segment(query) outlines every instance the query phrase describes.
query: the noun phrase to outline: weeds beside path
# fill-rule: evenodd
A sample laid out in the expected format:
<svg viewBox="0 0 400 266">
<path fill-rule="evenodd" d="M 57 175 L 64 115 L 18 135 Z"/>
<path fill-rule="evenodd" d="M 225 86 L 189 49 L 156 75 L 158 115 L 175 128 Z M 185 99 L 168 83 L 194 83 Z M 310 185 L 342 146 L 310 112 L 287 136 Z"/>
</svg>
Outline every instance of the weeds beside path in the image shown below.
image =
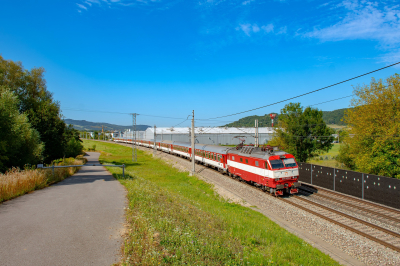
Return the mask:
<svg viewBox="0 0 400 266">
<path fill-rule="evenodd" d="M 4 174 L 0 174 L 0 203 L 4 201 L 12 199 L 32 191 L 46 187 L 54 183 L 61 181 L 77 172 L 80 169 L 77 167 L 73 167 L 69 168 L 63 168 L 55 169 L 54 176 L 51 169 L 33 169 L 21 170 L 17 168 L 10 169 L 9 171 Z M 69 158 L 56 162 L 55 165 L 82 165 L 86 162 L 83 157 L 79 159 Z"/>
<path fill-rule="evenodd" d="M 97 148 L 101 152 L 100 161 L 104 163 L 126 164 L 126 179 L 122 179 L 122 170 L 114 168 L 107 169 L 128 189 L 129 207 L 127 211 L 128 232 L 126 236 L 121 265 L 284 265 L 339 265 L 327 255 L 314 248 L 301 239 L 289 233 L 258 212 L 234 203 L 230 203 L 215 193 L 212 186 L 194 177 L 190 177 L 187 172 L 180 172 L 163 161 L 138 149 L 138 163 L 131 162 L 132 149 L 116 144 L 83 140 L 86 147 L 96 144 Z"/>
</svg>

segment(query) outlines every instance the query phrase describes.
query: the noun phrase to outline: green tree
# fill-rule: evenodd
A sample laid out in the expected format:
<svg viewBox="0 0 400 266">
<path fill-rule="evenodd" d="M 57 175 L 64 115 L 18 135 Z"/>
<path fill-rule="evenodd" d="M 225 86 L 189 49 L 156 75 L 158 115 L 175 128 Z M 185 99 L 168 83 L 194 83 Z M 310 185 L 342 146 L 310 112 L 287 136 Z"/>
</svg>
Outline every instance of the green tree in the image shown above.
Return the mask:
<svg viewBox="0 0 400 266">
<path fill-rule="evenodd" d="M 43 149 L 43 144 L 41 143 L 39 133 L 33 128 L 31 126 L 26 115 L 24 114 L 20 114 L 18 109 L 19 101 L 16 95 L 4 86 L 0 86 L 0 171 L 3 172 L 12 167 L 23 167 L 27 164 L 36 164 L 39 160 L 40 162 Z"/>
<path fill-rule="evenodd" d="M 65 145 L 65 157 L 75 157 L 80 154 L 82 153 L 83 149 L 82 141 L 80 139 L 80 133 L 78 130 L 74 129 L 72 125 L 69 125 L 65 130 L 64 137 L 66 142 Z"/>
<path fill-rule="evenodd" d="M 33 68 L 29 71 L 24 69 L 21 62 L 14 62 L 11 60 L 5 60 L 0 55 L 0 85 L 6 86 L 15 93 L 19 100 L 18 108 L 20 113 L 26 114 L 31 125 L 39 132 L 41 140 L 45 145 L 43 153 L 44 162 L 46 162 L 63 157 L 66 141 L 64 138 L 64 133 L 66 126 L 64 122 L 61 118 L 60 108 L 58 102 L 53 101 L 52 94 L 47 90 L 44 75 L 45 70 L 42 68 Z"/>
<path fill-rule="evenodd" d="M 353 108 L 346 111 L 344 119 L 350 128 L 348 137 L 344 138 L 342 149 L 340 151 L 339 160 L 347 166 L 355 170 L 367 173 L 391 177 L 400 178 L 400 76 L 396 74 L 386 79 L 385 83 L 381 80 L 372 79 L 369 85 L 356 86 L 353 91 L 355 95 L 351 102 Z"/>
<path fill-rule="evenodd" d="M 276 128 L 273 138 L 269 143 L 271 145 L 275 145 L 279 146 L 285 151 L 294 155 L 298 161 L 305 162 L 310 158 L 324 151 L 328 151 L 331 149 L 334 138 L 332 135 L 334 131 L 328 127 L 322 119 L 323 113 L 317 109 L 309 107 L 304 109 L 299 103 L 289 103 L 281 110 L 280 119 Z"/>
</svg>

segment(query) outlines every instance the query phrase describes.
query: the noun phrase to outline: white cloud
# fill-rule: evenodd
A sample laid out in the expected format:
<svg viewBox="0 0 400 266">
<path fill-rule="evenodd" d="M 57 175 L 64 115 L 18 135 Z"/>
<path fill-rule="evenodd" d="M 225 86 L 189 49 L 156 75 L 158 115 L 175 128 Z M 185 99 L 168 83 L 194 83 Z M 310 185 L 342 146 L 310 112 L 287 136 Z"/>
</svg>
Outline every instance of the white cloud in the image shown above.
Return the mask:
<svg viewBox="0 0 400 266">
<path fill-rule="evenodd" d="M 305 34 L 305 36 L 319 39 L 323 41 L 330 41 L 353 40 L 359 39 L 362 40 L 378 40 L 382 45 L 391 46 L 400 44 L 400 11 L 397 6 L 391 8 L 385 7 L 382 9 L 378 9 L 378 4 L 374 2 L 359 1 L 353 1 L 345 0 L 338 6 L 346 9 L 346 13 L 343 19 L 332 25 L 322 28 L 316 28 L 312 31 Z"/>
<path fill-rule="evenodd" d="M 281 34 L 286 34 L 287 30 L 287 28 L 286 26 L 279 28 L 276 30 L 275 31 L 275 27 L 272 23 L 265 25 L 261 26 L 261 27 L 256 24 L 244 23 L 246 24 L 239 24 L 239 26 L 235 28 L 237 31 L 241 31 L 248 36 L 249 36 L 254 33 L 254 34 L 261 33 L 267 34 L 268 33 L 275 33 L 276 35 Z"/>
<path fill-rule="evenodd" d="M 252 31 L 255 33 L 259 32 L 260 30 L 260 29 L 257 24 L 254 24 L 252 27 Z"/>
<path fill-rule="evenodd" d="M 82 9 L 87 10 L 87 7 L 81 4 L 78 4 L 77 2 L 77 6 Z"/>
<path fill-rule="evenodd" d="M 392 64 L 400 61 L 400 49 L 397 49 L 393 51 L 380 57 L 380 61 L 388 64 Z M 397 65 L 394 67 L 399 68 L 400 68 L 400 65 Z"/>
<path fill-rule="evenodd" d="M 236 28 L 236 30 L 242 30 L 246 35 L 250 36 L 251 31 L 252 33 L 252 28 L 251 24 L 247 24 L 249 23 L 245 24 L 240 24 L 239 27 Z"/>
<path fill-rule="evenodd" d="M 269 24 L 261 27 L 266 33 L 273 32 L 274 30 L 274 26 L 273 24 Z"/>
<path fill-rule="evenodd" d="M 254 1 L 255 0 L 247 0 L 243 2 L 242 1 L 242 5 L 247 5 Z"/>
</svg>

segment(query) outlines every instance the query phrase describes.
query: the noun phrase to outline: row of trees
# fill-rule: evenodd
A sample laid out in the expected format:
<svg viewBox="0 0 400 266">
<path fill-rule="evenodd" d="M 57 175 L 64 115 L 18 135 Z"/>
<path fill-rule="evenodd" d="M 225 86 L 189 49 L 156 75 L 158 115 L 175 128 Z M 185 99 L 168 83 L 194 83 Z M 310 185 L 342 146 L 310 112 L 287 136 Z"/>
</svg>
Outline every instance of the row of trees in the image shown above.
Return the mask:
<svg viewBox="0 0 400 266">
<path fill-rule="evenodd" d="M 358 86 L 354 87 L 354 97 L 351 102 L 351 108 L 345 110 L 344 121 L 350 129 L 340 132 L 341 149 L 337 160 L 352 170 L 373 174 L 391 177 L 400 178 L 400 76 L 396 74 L 384 81 L 372 79 L 369 85 Z M 311 107 L 304 108 L 298 103 L 290 103 L 281 110 L 280 118 L 276 132 L 269 144 L 280 146 L 286 151 L 295 155 L 298 161 L 305 162 L 310 158 L 330 150 L 334 139 L 331 135 L 335 132 L 327 126 L 322 118 L 323 112 Z"/>
<path fill-rule="evenodd" d="M 64 157 L 77 156 L 82 150 L 82 146 L 79 139 L 79 133 L 71 127 L 67 127 L 61 117 L 61 113 L 59 103 L 53 100 L 52 95 L 47 89 L 44 74 L 45 70 L 42 68 L 32 68 L 30 71 L 25 69 L 20 62 L 14 62 L 11 60 L 6 60 L 0 55 L 0 91 L 1 95 L 0 104 L 0 171 L 3 172 L 12 167 L 22 167 L 26 164 L 35 164 L 39 162 L 50 163 L 52 160 Z"/>
<path fill-rule="evenodd" d="M 351 102 L 353 108 L 346 110 L 344 120 L 349 128 L 348 133 L 343 140 L 338 160 L 351 169 L 367 173 L 391 177 L 400 178 L 400 76 L 396 73 L 385 81 L 372 79 L 369 85 L 356 86 L 353 91 L 354 97 Z"/>
</svg>

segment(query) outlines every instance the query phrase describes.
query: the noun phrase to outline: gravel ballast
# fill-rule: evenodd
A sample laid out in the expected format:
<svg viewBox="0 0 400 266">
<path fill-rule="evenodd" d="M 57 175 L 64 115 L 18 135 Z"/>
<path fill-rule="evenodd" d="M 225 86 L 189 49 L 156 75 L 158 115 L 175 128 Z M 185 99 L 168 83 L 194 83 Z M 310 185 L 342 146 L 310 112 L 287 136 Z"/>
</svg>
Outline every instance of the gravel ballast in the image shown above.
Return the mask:
<svg viewBox="0 0 400 266">
<path fill-rule="evenodd" d="M 306 241 L 322 251 L 328 254 L 340 263 L 346 265 L 400 265 L 400 255 L 399 253 L 361 236 L 297 208 L 256 188 L 235 180 L 212 169 L 206 167 L 202 165 L 196 164 L 196 175 L 205 181 L 214 185 L 216 192 L 225 198 L 253 209 L 262 213 L 283 227 L 302 238 Z M 189 171 L 193 168 L 189 160 L 172 155 L 157 150 L 156 156 L 163 159 L 182 171 Z M 142 147 L 137 148 L 153 154 L 153 150 Z M 292 198 L 289 200 L 296 200 Z"/>
</svg>

